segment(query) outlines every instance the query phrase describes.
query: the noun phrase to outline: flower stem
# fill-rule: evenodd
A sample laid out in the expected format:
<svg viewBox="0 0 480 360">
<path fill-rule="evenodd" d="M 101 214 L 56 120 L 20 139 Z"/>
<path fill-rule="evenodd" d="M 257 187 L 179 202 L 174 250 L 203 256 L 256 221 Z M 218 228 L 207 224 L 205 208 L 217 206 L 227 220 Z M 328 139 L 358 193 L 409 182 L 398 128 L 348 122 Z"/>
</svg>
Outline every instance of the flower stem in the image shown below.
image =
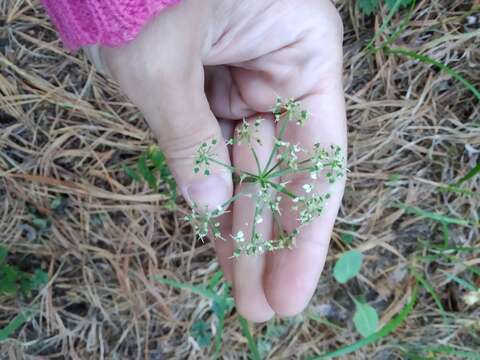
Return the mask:
<svg viewBox="0 0 480 360">
<path fill-rule="evenodd" d="M 265 167 L 265 170 L 269 168 L 271 163 L 276 155 L 278 150 L 280 146 L 276 143 L 272 151 L 268 161 Z M 283 122 L 279 135 L 279 140 L 282 141 L 284 137 L 288 123 L 288 119 L 284 119 Z"/>
</svg>

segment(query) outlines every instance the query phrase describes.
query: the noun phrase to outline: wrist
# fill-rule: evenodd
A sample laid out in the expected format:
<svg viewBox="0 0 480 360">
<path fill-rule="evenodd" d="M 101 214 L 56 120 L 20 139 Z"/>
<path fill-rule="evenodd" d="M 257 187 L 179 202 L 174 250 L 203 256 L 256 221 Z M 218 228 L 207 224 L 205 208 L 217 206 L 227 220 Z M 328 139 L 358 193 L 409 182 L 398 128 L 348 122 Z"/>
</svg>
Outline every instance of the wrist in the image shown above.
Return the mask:
<svg viewBox="0 0 480 360">
<path fill-rule="evenodd" d="M 111 72 L 106 64 L 104 56 L 103 49 L 100 45 L 92 45 L 88 46 L 85 46 L 83 49 L 88 58 L 98 72 L 108 76 L 112 76 Z"/>
</svg>

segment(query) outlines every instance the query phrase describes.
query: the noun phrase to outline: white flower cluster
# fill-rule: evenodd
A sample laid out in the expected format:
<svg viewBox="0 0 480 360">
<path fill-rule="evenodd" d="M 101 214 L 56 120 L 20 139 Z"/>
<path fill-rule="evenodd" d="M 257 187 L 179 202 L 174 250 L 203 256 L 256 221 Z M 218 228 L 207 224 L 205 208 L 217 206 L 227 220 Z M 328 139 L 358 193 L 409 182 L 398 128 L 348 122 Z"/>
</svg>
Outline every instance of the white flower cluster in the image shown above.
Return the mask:
<svg viewBox="0 0 480 360">
<path fill-rule="evenodd" d="M 234 168 L 227 164 L 222 164 L 233 173 L 236 183 L 247 183 L 256 185 L 258 190 L 243 194 L 237 194 L 221 207 L 213 211 L 199 211 L 196 207 L 187 219 L 193 223 L 194 230 L 201 239 L 211 235 L 215 238 L 225 240 L 220 232 L 219 216 L 223 215 L 228 207 L 242 196 L 250 197 L 255 203 L 255 210 L 250 222 L 251 232 L 239 231 L 235 234 L 229 235 L 229 240 L 234 240 L 236 248 L 232 257 L 250 255 L 257 256 L 269 251 L 293 248 L 302 228 L 309 224 L 323 213 L 330 197 L 329 193 L 318 193 L 315 189 L 318 179 L 324 175 L 331 184 L 345 175 L 345 161 L 342 148 L 333 144 L 328 150 L 317 143 L 312 150 L 303 149 L 299 144 L 293 144 L 285 140 L 286 129 L 289 124 L 304 126 L 310 117 L 309 111 L 304 110 L 299 102 L 292 100 L 285 102 L 279 99 L 272 111 L 279 130 L 270 158 L 262 170 L 252 143 L 262 144 L 257 136 L 262 119 L 258 119 L 252 124 L 245 120 L 236 128 L 235 139 L 228 140 L 226 144 L 243 144 L 249 146 L 257 163 L 258 173 L 251 173 Z M 214 159 L 215 154 L 216 140 L 201 146 L 197 153 L 194 171 L 197 173 L 204 169 L 204 174 L 209 175 L 208 168 L 211 162 L 222 165 L 218 160 Z M 264 239 L 256 227 L 262 224 L 264 211 L 269 211 L 273 217 L 277 232 L 276 239 Z M 289 210 L 297 214 L 298 227 L 289 233 L 281 227 L 281 213 Z M 304 183 L 298 194 L 291 191 L 286 180 L 282 182 L 282 177 L 302 174 L 311 180 Z M 282 201 L 289 198 L 294 202 L 290 209 L 281 208 Z"/>
<path fill-rule="evenodd" d="M 321 215 L 324 210 L 327 201 L 330 197 L 329 193 L 323 194 L 315 193 L 308 197 L 301 196 L 294 199 L 293 200 L 295 204 L 291 209 L 299 212 L 299 216 L 298 220 L 300 221 L 301 225 L 305 225 L 311 222 L 315 218 Z"/>
<path fill-rule="evenodd" d="M 212 211 L 208 211 L 208 209 L 202 211 L 198 209 L 198 207 L 194 206 L 190 214 L 185 217 L 185 220 L 192 224 L 195 233 L 202 241 L 208 237 L 209 233 L 215 238 L 225 240 L 222 235 L 220 229 L 220 223 L 218 220 L 219 217 L 228 212 L 221 206 L 216 209 Z"/>
<path fill-rule="evenodd" d="M 218 142 L 215 138 L 209 142 L 204 142 L 199 148 L 196 155 L 195 159 L 195 163 L 194 172 L 198 174 L 203 167 L 204 170 L 204 175 L 210 175 L 209 167 L 212 159 L 216 157 L 216 153 L 215 150 Z"/>
<path fill-rule="evenodd" d="M 258 137 L 259 127 L 264 119 L 258 118 L 253 124 L 253 126 L 244 119 L 242 123 L 236 128 L 235 133 L 235 138 L 231 139 L 226 143 L 231 144 L 245 144 L 251 146 L 253 142 L 258 142 L 256 143 L 261 144 L 260 138 Z"/>
</svg>

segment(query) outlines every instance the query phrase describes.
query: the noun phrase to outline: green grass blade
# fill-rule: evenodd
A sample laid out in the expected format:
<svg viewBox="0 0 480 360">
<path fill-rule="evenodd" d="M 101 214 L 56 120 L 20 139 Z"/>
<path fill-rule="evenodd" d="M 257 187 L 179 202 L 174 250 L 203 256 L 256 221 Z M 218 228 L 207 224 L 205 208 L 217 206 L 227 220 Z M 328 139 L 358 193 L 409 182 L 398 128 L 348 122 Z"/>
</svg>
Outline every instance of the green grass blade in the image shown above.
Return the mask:
<svg viewBox="0 0 480 360">
<path fill-rule="evenodd" d="M 155 177 L 150 169 L 147 165 L 147 159 L 145 154 L 143 154 L 139 159 L 137 165 L 137 171 L 144 179 L 148 184 L 151 189 L 155 191 L 158 191 L 158 186 L 156 177 Z"/>
<path fill-rule="evenodd" d="M 411 18 L 414 12 L 416 4 L 416 1 L 413 1 L 407 14 L 397 27 L 397 30 L 390 36 L 388 38 L 384 44 L 379 48 L 374 50 L 381 50 L 381 48 L 385 48 L 385 46 L 389 46 L 394 43 L 395 40 L 403 33 L 410 23 Z"/>
<path fill-rule="evenodd" d="M 468 173 L 455 184 L 458 186 L 471 179 L 478 175 L 480 172 L 480 163 L 479 163 Z"/>
<path fill-rule="evenodd" d="M 208 282 L 208 289 L 214 290 L 217 285 L 222 281 L 223 277 L 223 272 L 221 271 L 217 271 Z"/>
<path fill-rule="evenodd" d="M 354 352 L 365 346 L 375 342 L 387 336 L 398 328 L 409 315 L 413 309 L 415 305 L 417 298 L 417 286 L 415 285 L 413 289 L 410 302 L 401 310 L 399 314 L 388 323 L 384 327 L 374 334 L 373 334 L 368 337 L 364 338 L 357 342 L 347 346 L 325 354 L 320 356 L 311 358 L 311 360 L 318 360 L 331 359 L 337 357 L 343 356 Z"/>
<path fill-rule="evenodd" d="M 480 360 L 480 355 L 477 351 L 477 353 L 467 351 L 463 351 L 455 349 L 449 346 L 445 345 L 445 346 L 432 347 L 428 347 L 423 350 L 424 352 L 428 352 L 436 354 L 446 354 L 451 355 L 462 358 L 463 359 L 471 359 Z"/>
<path fill-rule="evenodd" d="M 215 345 L 215 358 L 221 358 L 222 340 L 224 330 L 225 314 L 225 307 L 222 307 L 222 311 L 218 314 L 217 315 L 218 319 L 218 323 L 217 327 L 214 341 Z"/>
<path fill-rule="evenodd" d="M 379 30 L 375 33 L 373 37 L 367 45 L 366 49 L 370 49 L 372 48 L 374 43 L 386 29 L 390 23 L 390 22 L 393 17 L 397 12 L 402 4 L 402 0 L 396 0 L 395 4 L 394 5 L 390 10 L 382 24 Z"/>
<path fill-rule="evenodd" d="M 239 320 L 243 333 L 247 340 L 249 349 L 250 349 L 251 355 L 254 360 L 261 360 L 261 358 L 255 342 L 253 337 L 250 331 L 248 322 L 246 319 L 239 315 Z"/>
<path fill-rule="evenodd" d="M 230 310 L 228 303 L 230 293 L 230 289 L 228 285 L 224 289 L 222 299 L 220 303 L 220 310 L 217 312 L 214 311 L 218 319 L 218 322 L 215 337 L 215 358 L 221 358 L 222 343 L 222 339 L 224 330 L 225 320 L 225 316 L 228 310 Z M 219 273 L 223 276 L 223 272 L 217 272 Z"/>
<path fill-rule="evenodd" d="M 442 271 L 447 277 L 450 280 L 452 280 L 458 283 L 459 285 L 464 287 L 464 288 L 473 292 L 475 292 L 479 290 L 472 284 L 452 274 L 448 274 L 447 272 Z"/>
<path fill-rule="evenodd" d="M 0 342 L 4 341 L 10 337 L 14 332 L 26 322 L 28 321 L 33 314 L 33 312 L 31 311 L 25 311 L 25 312 L 18 314 L 7 326 L 2 329 L 0 329 Z"/>
<path fill-rule="evenodd" d="M 480 99 L 480 91 L 476 87 L 457 72 L 446 65 L 428 56 L 419 54 L 415 52 L 404 49 L 398 48 L 392 48 L 388 46 L 384 48 L 387 54 L 391 54 L 403 56 L 408 57 L 427 64 L 433 65 L 438 68 L 445 72 L 463 84 L 468 90 L 472 92 L 479 101 Z"/>
<path fill-rule="evenodd" d="M 463 219 L 449 217 L 442 214 L 429 212 L 415 207 L 411 207 L 402 203 L 396 203 L 393 207 L 405 210 L 406 212 L 411 214 L 416 215 L 422 218 L 426 218 L 442 223 L 449 224 L 453 224 L 463 226 L 469 226 L 473 225 L 468 221 Z"/>
<path fill-rule="evenodd" d="M 480 193 L 464 189 L 460 188 L 456 186 L 450 185 L 442 185 L 438 187 L 438 191 L 441 192 L 449 192 L 456 193 L 467 196 L 476 196 L 480 195 Z"/>
<path fill-rule="evenodd" d="M 170 279 L 162 278 L 158 276 L 154 276 L 153 279 L 157 282 L 161 284 L 170 286 L 181 290 L 185 289 L 204 297 L 218 301 L 222 299 L 215 293 L 202 287 L 193 285 L 186 283 L 180 283 L 174 280 Z"/>
<path fill-rule="evenodd" d="M 431 296 L 434 300 L 440 312 L 443 319 L 444 323 L 448 323 L 448 317 L 446 312 L 440 299 L 433 286 L 423 277 L 416 271 L 412 269 L 412 274 L 416 279 L 420 285 L 424 287 L 425 289 Z"/>
</svg>

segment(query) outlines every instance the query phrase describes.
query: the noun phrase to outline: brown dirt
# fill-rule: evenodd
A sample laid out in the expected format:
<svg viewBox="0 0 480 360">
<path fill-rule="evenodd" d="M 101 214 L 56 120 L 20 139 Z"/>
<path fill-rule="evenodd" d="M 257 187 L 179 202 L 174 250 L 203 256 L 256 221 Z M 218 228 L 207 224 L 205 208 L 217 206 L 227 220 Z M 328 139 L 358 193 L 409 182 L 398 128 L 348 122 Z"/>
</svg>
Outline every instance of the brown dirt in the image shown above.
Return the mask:
<svg viewBox="0 0 480 360">
<path fill-rule="evenodd" d="M 36 307 L 41 312 L 14 334 L 16 339 L 0 344 L 0 359 L 184 359 L 211 358 L 211 351 L 198 348 L 189 331 L 195 320 L 211 321 L 211 302 L 187 291 L 178 291 L 151 281 L 152 275 L 162 275 L 185 283 L 204 284 L 218 269 L 211 244 L 195 242 L 189 225 L 182 220 L 187 209 L 182 204 L 175 213 L 162 208 L 162 198 L 143 185 L 131 184 L 121 165 L 132 164 L 154 140 L 139 112 L 122 97 L 116 84 L 93 71 L 82 54 L 73 55 L 64 50 L 37 0 L 1 0 L 0 9 L 0 243 L 10 248 L 11 260 L 30 271 L 40 267 L 49 272 L 51 283 L 33 300 L 0 296 L 0 329 L 23 308 Z M 455 183 L 480 161 L 480 101 L 458 81 L 428 64 L 383 52 L 369 53 L 363 49 L 388 14 L 385 8 L 372 18 L 360 15 L 353 0 L 336 1 L 345 22 L 345 79 L 349 124 L 349 181 L 333 238 L 329 261 L 311 306 L 303 316 L 273 322 L 251 328 L 269 359 L 300 359 L 353 343 L 359 339 L 351 321 L 353 306 L 349 295 L 362 296 L 379 310 L 383 325 L 401 310 L 416 281 L 407 269 L 413 267 L 433 287 L 445 309 L 446 322 L 432 296 L 421 286 L 417 305 L 404 324 L 393 334 L 344 358 L 357 359 L 407 359 L 407 353 L 430 346 L 448 345 L 458 350 L 473 351 L 480 349 L 480 307 L 466 305 L 462 297 L 465 290 L 446 275 L 452 273 L 479 286 L 480 238 L 478 226 L 449 226 L 450 244 L 477 250 L 451 253 L 453 258 L 433 257 L 432 246 L 444 242 L 440 224 L 395 207 L 399 203 L 479 223 L 479 177 L 464 183 L 461 188 L 478 193 L 470 195 L 439 191 L 443 185 Z M 476 1 L 417 1 L 411 20 L 394 45 L 429 56 L 452 68 L 480 89 L 480 10 Z M 351 247 L 364 250 L 367 258 L 360 277 L 343 287 L 334 281 L 330 273 L 334 258 L 348 247 L 341 240 L 342 233 L 354 235 Z M 225 359 L 247 358 L 248 346 L 234 311 L 226 318 L 223 353 Z M 407 11 L 401 11 L 377 42 L 378 46 L 398 28 Z M 32 225 L 33 215 L 51 220 L 51 226 L 39 233 Z M 64 205 L 52 211 L 51 201 L 61 197 Z M 317 320 L 324 315 L 334 326 Z"/>
</svg>

